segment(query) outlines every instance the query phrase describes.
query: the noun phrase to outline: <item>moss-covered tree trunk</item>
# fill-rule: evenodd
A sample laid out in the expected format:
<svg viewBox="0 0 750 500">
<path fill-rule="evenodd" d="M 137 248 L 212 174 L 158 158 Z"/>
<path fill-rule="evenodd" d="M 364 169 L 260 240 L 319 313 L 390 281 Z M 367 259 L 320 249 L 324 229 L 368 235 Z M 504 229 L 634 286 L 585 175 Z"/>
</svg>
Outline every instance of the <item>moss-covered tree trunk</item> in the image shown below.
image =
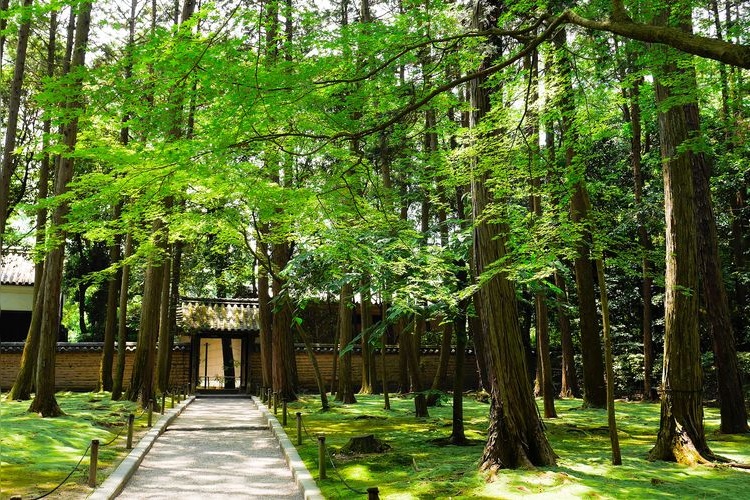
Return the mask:
<svg viewBox="0 0 750 500">
<path fill-rule="evenodd" d="M 575 351 L 570 322 L 568 315 L 567 286 L 563 275 L 559 270 L 554 272 L 555 285 L 560 291 L 557 298 L 557 304 L 556 309 L 558 326 L 559 326 L 562 356 L 560 398 L 565 398 L 580 397 L 580 391 L 575 364 Z"/>
</svg>

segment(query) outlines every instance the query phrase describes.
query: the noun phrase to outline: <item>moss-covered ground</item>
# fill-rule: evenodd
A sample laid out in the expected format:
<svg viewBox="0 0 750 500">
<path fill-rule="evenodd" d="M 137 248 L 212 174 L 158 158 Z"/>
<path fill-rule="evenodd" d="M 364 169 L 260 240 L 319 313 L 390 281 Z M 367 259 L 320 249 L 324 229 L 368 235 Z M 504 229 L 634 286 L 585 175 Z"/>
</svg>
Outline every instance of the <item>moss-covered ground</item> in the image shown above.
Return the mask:
<svg viewBox="0 0 750 500">
<path fill-rule="evenodd" d="M 29 401 L 7 401 L 4 395 L 0 396 L 0 498 L 4 499 L 18 495 L 24 498 L 35 498 L 53 489 L 71 472 L 81 458 L 92 439 L 100 439 L 99 465 L 97 477 L 99 485 L 126 455 L 126 428 L 128 414 L 132 412 L 137 416 L 134 427 L 135 441 L 147 430 L 147 416 L 136 410 L 135 403 L 127 401 L 111 401 L 109 393 L 80 393 L 62 392 L 57 394 L 57 401 L 66 415 L 58 418 L 42 418 L 36 414 L 28 413 Z M 67 482 L 49 498 L 84 498 L 92 491 L 87 485 L 90 454 L 87 455 Z"/>
<path fill-rule="evenodd" d="M 432 440 L 449 436 L 451 429 L 451 402 L 430 410 L 430 418 L 415 419 L 412 399 L 391 397 L 392 411 L 384 411 L 381 396 L 358 396 L 358 404 L 344 406 L 335 402 L 331 411 L 321 412 L 319 400 L 314 396 L 305 396 L 290 406 L 287 433 L 296 444 L 295 411 L 303 413 L 303 444 L 297 449 L 327 498 L 353 498 L 358 495 L 343 484 L 339 475 L 355 490 L 362 492 L 373 485 L 379 488 L 381 498 L 395 499 L 472 498 L 510 498 L 535 496 L 542 498 L 747 498 L 750 494 L 750 472 L 727 467 L 686 467 L 671 463 L 646 461 L 647 454 L 654 443 L 659 424 L 659 404 L 621 401 L 616 405 L 623 464 L 617 467 L 610 464 L 610 448 L 605 410 L 581 409 L 581 400 L 555 401 L 559 418 L 545 420 L 549 438 L 559 458 L 556 467 L 527 470 L 503 471 L 492 477 L 478 471 L 478 464 L 486 434 L 489 406 L 467 396 L 465 404 L 466 437 L 477 441 L 476 445 L 467 447 L 439 446 Z M 750 435 L 730 436 L 718 434 L 719 415 L 716 409 L 706 408 L 706 432 L 714 452 L 734 461 L 750 463 Z M 393 447 L 385 454 L 348 457 L 335 454 L 352 436 L 373 434 Z M 326 480 L 318 480 L 317 433 L 324 433 L 336 467 L 336 471 L 328 464 Z"/>
</svg>

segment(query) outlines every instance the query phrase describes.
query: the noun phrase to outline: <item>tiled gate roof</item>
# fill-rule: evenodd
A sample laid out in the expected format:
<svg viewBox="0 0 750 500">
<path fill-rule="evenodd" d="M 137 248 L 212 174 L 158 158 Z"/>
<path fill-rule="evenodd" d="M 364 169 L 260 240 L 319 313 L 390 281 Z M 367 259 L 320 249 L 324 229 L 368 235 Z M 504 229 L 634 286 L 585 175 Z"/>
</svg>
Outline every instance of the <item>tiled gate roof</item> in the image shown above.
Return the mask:
<svg viewBox="0 0 750 500">
<path fill-rule="evenodd" d="M 221 299 L 183 298 L 177 313 L 178 326 L 186 333 L 198 333 L 246 332 L 259 330 L 258 305 L 257 299 Z"/>
</svg>

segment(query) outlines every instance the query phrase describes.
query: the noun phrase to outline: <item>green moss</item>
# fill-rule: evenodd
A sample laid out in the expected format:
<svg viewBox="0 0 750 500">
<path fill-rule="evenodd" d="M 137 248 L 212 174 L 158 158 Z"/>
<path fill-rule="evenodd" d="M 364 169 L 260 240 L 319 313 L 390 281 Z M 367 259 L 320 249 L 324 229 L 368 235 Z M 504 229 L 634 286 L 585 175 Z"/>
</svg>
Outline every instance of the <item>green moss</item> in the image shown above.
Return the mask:
<svg viewBox="0 0 750 500">
<path fill-rule="evenodd" d="M 27 412 L 30 401 L 9 401 L 3 398 L 0 402 L 0 457 L 2 464 L 0 471 L 0 499 L 18 495 L 27 498 L 45 493 L 59 484 L 75 466 L 93 439 L 100 439 L 99 468 L 98 479 L 100 483 L 125 455 L 125 429 L 128 413 L 135 412 L 135 403 L 127 401 L 111 401 L 109 393 L 79 393 L 63 392 L 56 395 L 59 405 L 67 415 L 56 418 L 42 418 L 36 414 Z M 84 497 L 90 490 L 86 487 L 89 459 L 88 455 L 67 483 L 59 491 L 65 496 Z M 136 430 L 139 435 L 146 430 L 146 417 L 142 416 L 136 423 Z M 110 446 L 103 446 L 119 435 Z"/>
<path fill-rule="evenodd" d="M 469 447 L 439 446 L 430 441 L 450 434 L 451 405 L 430 409 L 430 419 L 416 419 L 413 415 L 413 400 L 395 397 L 390 400 L 394 411 L 383 411 L 380 396 L 359 396 L 356 405 L 334 404 L 329 412 L 317 411 L 317 398 L 309 396 L 290 406 L 290 412 L 302 411 L 306 430 L 303 445 L 298 447 L 301 456 L 317 480 L 318 474 L 316 433 L 325 433 L 328 447 L 333 452 L 337 471 L 352 488 L 361 492 L 372 486 L 379 486 L 381 498 L 396 499 L 549 497 L 553 496 L 583 498 L 728 497 L 741 498 L 746 495 L 748 472 L 724 467 L 686 467 L 664 462 L 647 462 L 646 457 L 654 442 L 659 423 L 659 404 L 617 402 L 619 434 L 624 464 L 616 468 L 610 464 L 610 447 L 605 410 L 581 409 L 581 400 L 555 401 L 560 418 L 545 420 L 549 438 L 559 458 L 556 467 L 533 470 L 502 471 L 491 478 L 477 470 L 488 423 L 488 405 L 467 399 L 465 407 L 466 437 L 480 441 L 479 445 Z M 706 409 L 706 429 L 712 450 L 735 461 L 750 462 L 750 436 L 726 436 L 718 434 L 719 417 L 717 409 Z M 372 434 L 391 445 L 392 449 L 385 454 L 339 457 L 334 454 L 351 436 Z M 343 484 L 329 463 L 327 469 L 328 479 L 318 482 L 326 498 L 352 498 L 355 494 Z M 294 440 L 294 425 L 291 421 L 287 431 Z"/>
</svg>

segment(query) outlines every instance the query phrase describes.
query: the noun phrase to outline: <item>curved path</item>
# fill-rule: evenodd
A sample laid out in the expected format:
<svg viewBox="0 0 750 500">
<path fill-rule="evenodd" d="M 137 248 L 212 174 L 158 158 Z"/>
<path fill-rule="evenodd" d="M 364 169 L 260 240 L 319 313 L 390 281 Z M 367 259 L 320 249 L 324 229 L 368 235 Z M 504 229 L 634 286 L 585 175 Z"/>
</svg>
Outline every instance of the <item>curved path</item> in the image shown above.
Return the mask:
<svg viewBox="0 0 750 500">
<path fill-rule="evenodd" d="M 280 449 L 279 442 L 269 428 L 268 421 L 252 400 L 244 398 L 212 397 L 200 397 L 188 406 L 156 441 L 118 498 L 123 500 L 138 499 L 243 499 L 247 498 L 302 499 L 302 495 Z"/>
</svg>

